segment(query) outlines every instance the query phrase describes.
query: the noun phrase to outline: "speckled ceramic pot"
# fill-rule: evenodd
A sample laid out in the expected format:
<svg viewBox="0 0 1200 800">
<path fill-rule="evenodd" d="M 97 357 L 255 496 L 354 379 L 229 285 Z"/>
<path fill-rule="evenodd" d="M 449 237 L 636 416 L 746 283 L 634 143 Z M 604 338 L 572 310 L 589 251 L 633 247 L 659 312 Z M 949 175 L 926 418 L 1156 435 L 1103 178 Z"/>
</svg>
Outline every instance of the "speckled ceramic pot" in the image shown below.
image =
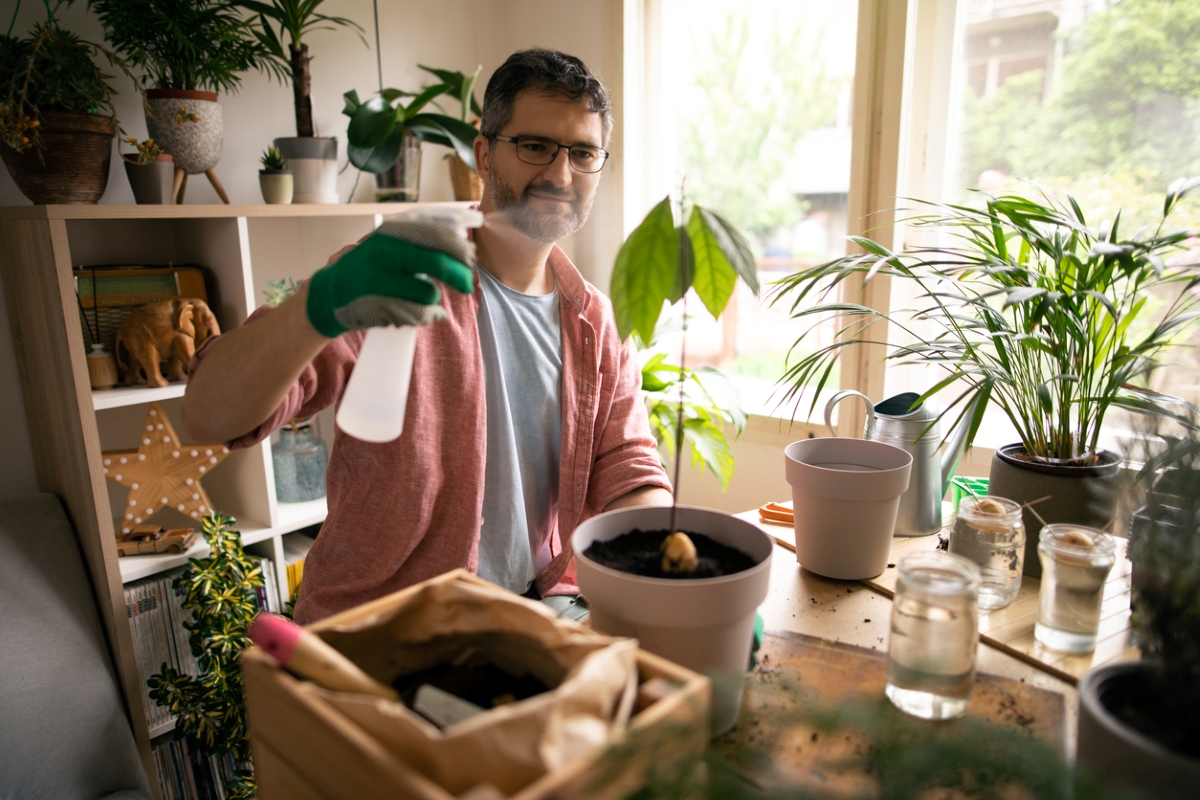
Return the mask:
<svg viewBox="0 0 1200 800">
<path fill-rule="evenodd" d="M 173 156 L 175 166 L 182 169 L 188 174 L 201 174 L 214 167 L 220 159 L 223 145 L 223 126 L 221 109 L 215 92 L 168 89 L 147 90 L 148 101 L 155 118 L 147 117 L 149 136 L 166 152 Z M 200 122 L 184 122 L 176 127 L 175 116 L 180 107 L 200 117 Z"/>
</svg>

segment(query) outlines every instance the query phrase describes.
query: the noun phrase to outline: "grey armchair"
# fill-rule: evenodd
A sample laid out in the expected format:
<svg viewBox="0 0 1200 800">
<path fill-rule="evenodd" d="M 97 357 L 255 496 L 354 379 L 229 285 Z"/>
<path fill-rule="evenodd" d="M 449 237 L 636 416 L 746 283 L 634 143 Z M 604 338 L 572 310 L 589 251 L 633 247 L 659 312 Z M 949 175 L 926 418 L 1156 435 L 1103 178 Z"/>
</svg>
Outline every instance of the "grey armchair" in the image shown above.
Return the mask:
<svg viewBox="0 0 1200 800">
<path fill-rule="evenodd" d="M 59 500 L 51 494 L 37 494 L 0 502 L 0 800 L 78 799 L 148 800 L 152 798 L 124 708 L 78 542 Z"/>
</svg>

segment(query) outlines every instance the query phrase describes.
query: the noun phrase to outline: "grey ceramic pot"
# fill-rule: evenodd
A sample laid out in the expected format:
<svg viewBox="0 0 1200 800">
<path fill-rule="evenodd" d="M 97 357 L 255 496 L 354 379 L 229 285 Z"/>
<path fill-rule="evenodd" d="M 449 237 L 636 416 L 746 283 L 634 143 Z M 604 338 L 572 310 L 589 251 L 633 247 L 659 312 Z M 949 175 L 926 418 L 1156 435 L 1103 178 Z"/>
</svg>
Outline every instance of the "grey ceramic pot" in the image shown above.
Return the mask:
<svg viewBox="0 0 1200 800">
<path fill-rule="evenodd" d="M 190 175 L 203 173 L 215 166 L 220 160 L 223 144 L 223 119 L 216 93 L 190 90 L 155 89 L 147 91 L 147 98 L 154 117 L 147 116 L 147 125 L 150 137 L 165 151 L 172 155 L 176 166 Z M 188 121 L 176 126 L 175 117 L 180 107 L 199 117 L 199 122 Z"/>
<path fill-rule="evenodd" d="M 283 137 L 274 139 L 273 144 L 287 161 L 294 178 L 294 190 L 292 202 L 299 204 L 335 204 L 339 202 L 337 183 L 337 139 L 330 137 Z"/>
<path fill-rule="evenodd" d="M 1134 663 L 1124 663 L 1097 668 L 1087 673 L 1079 683 L 1079 715 L 1076 763 L 1108 786 L 1136 789 L 1146 796 L 1171 800 L 1195 797 L 1200 781 L 1200 761 L 1168 750 L 1147 736 L 1128 726 L 1110 713 L 1109 708 L 1121 699 L 1137 702 L 1140 693 L 1148 691 L 1144 666 Z"/>
<path fill-rule="evenodd" d="M 1101 450 L 1099 466 L 1073 467 L 1042 464 L 1021 459 L 1025 452 L 1021 444 L 1010 444 L 995 451 L 991 465 L 988 495 L 1007 498 L 1023 505 L 1042 498 L 1048 498 L 1036 504 L 1036 515 L 1027 507 L 1022 511 L 1026 533 L 1024 575 L 1040 578 L 1042 569 L 1036 548 L 1043 523 L 1073 523 L 1101 529 L 1109 526 L 1115 513 L 1117 480 L 1120 461 L 1118 455 Z"/>
<path fill-rule="evenodd" d="M 125 170 L 137 204 L 169 204 L 173 203 L 172 192 L 173 188 L 174 164 L 170 154 L 165 154 L 151 163 L 142 165 L 128 159 L 123 159 Z"/>
</svg>

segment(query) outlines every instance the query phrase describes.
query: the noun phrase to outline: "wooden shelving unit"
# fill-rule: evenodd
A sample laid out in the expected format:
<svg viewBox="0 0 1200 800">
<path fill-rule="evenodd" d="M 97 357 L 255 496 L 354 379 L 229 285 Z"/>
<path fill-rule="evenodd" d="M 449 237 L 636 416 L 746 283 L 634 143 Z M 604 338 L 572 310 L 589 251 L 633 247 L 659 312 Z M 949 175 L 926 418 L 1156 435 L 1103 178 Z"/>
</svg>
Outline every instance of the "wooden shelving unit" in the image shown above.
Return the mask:
<svg viewBox="0 0 1200 800">
<path fill-rule="evenodd" d="M 304 279 L 326 263 L 328 255 L 375 229 L 387 216 L 422 204 L 351 204 L 345 205 L 20 206 L 0 209 L 0 264 L 40 489 L 57 494 L 68 509 L 85 557 L 143 761 L 154 787 L 158 780 L 149 740 L 171 728 L 148 729 L 134 643 L 126 614 L 123 584 L 185 564 L 188 557 L 204 557 L 208 545 L 199 544 L 186 554 L 117 558 L 112 507 L 123 503 L 125 488 L 103 478 L 100 451 L 134 446 L 149 402 L 159 400 L 182 433 L 178 413 L 185 386 L 181 382 L 160 388 L 128 387 L 91 391 L 71 269 L 76 265 L 198 263 L 213 270 L 218 294 L 210 302 L 223 330 L 235 329 L 261 302 L 267 282 L 282 278 Z M 283 535 L 323 521 L 327 510 L 323 500 L 291 504 L 276 501 L 269 441 L 231 454 L 203 483 L 216 508 L 235 517 L 248 549 L 283 565 Z M 317 424 L 328 442 L 333 438 L 332 413 L 324 411 Z M 163 522 L 187 523 L 165 510 Z M 286 592 L 286 579 L 276 582 Z"/>
</svg>

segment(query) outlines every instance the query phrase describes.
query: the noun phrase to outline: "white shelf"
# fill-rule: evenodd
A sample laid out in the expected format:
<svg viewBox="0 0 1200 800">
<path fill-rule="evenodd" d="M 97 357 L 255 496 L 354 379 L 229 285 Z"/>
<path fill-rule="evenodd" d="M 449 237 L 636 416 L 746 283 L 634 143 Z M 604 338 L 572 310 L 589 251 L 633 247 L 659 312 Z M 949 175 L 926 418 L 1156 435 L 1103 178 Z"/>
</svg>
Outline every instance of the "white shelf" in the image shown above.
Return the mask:
<svg viewBox="0 0 1200 800">
<path fill-rule="evenodd" d="M 198 529 L 198 543 L 184 553 L 174 554 L 127 556 L 118 559 L 123 583 L 148 577 L 187 564 L 190 558 L 206 558 L 211 550 Z M 239 521 L 236 527 L 241 533 L 243 546 L 254 544 L 270 539 L 277 531 L 251 520 L 245 519 Z"/>
<path fill-rule="evenodd" d="M 171 383 L 164 387 L 132 386 L 121 386 L 108 389 L 91 391 L 95 410 L 103 410 L 183 397 L 186 389 L 186 381 Z"/>
<path fill-rule="evenodd" d="M 276 529 L 277 533 L 284 534 L 304 528 L 324 521 L 328 513 L 326 497 L 322 497 L 311 501 L 290 503 L 286 502 L 278 502 L 278 509 L 279 524 Z"/>
<path fill-rule="evenodd" d="M 149 736 L 151 740 L 170 733 L 175 729 L 176 722 L 175 718 L 173 718 L 167 722 L 160 724 L 149 729 Z"/>
</svg>

